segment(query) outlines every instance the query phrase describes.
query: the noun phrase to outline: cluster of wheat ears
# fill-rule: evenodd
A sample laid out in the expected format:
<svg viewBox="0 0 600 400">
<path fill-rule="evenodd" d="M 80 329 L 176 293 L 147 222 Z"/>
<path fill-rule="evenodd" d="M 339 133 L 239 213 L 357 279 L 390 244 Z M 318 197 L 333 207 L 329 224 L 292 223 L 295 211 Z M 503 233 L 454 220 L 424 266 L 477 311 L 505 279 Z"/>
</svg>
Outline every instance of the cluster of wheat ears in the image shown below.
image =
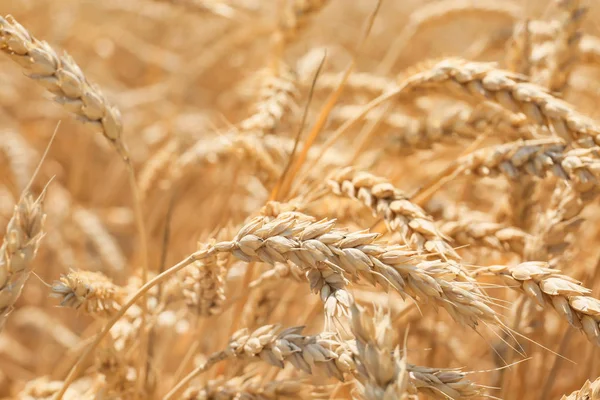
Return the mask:
<svg viewBox="0 0 600 400">
<path fill-rule="evenodd" d="M 600 399 L 600 121 L 600 7 L 596 1 L 436 0 L 171 0 L 1 0 L 0 5 L 0 251 L 0 399 L 92 399 L 237 400 L 308 399 Z"/>
</svg>

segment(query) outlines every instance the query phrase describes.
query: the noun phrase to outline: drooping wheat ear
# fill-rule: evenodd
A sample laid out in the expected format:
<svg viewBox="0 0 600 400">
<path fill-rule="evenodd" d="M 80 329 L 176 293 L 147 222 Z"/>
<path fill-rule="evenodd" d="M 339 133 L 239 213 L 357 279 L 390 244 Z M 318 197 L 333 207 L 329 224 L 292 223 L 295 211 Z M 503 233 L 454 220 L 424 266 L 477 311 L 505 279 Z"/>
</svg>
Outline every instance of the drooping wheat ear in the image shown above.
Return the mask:
<svg viewBox="0 0 600 400">
<path fill-rule="evenodd" d="M 561 397 L 561 400 L 596 400 L 600 399 L 600 378 L 597 378 L 595 381 L 591 382 L 589 380 L 583 385 L 581 389 L 573 392 L 569 395 L 565 395 Z"/>
<path fill-rule="evenodd" d="M 12 216 L 7 225 L 6 232 L 0 251 L 0 331 L 1 331 L 19 296 L 33 268 L 32 261 L 36 254 L 43 234 L 43 228 L 46 215 L 43 210 L 44 192 L 35 201 L 30 194 L 25 193 L 16 205 Z"/>
<path fill-rule="evenodd" d="M 537 140 L 515 142 L 481 149 L 461 158 L 457 162 L 459 171 L 475 174 L 481 176 L 495 176 L 501 174 L 506 175 L 509 179 L 516 180 L 523 176 L 532 176 L 542 178 L 549 174 L 567 182 L 577 191 L 583 194 L 592 193 L 598 190 L 598 181 L 597 176 L 600 165 L 600 161 L 593 155 L 596 149 L 576 149 L 570 150 L 558 139 L 541 139 Z"/>
<path fill-rule="evenodd" d="M 61 299 L 60 306 L 70 307 L 81 309 L 87 314 L 95 316 L 109 317 L 115 313 L 120 308 L 124 301 L 126 296 L 126 290 L 115 284 L 107 277 L 100 272 L 96 272 L 81 270 L 70 270 L 68 274 L 61 276 L 60 280 L 54 282 L 52 286 L 52 296 Z"/>
<path fill-rule="evenodd" d="M 239 123 L 239 129 L 243 132 L 249 132 L 259 134 L 273 134 L 280 123 L 286 112 L 295 105 L 295 99 L 298 95 L 296 84 L 297 77 L 294 71 L 282 62 L 278 62 L 275 71 L 268 69 L 260 73 L 261 84 L 258 93 L 258 97 L 254 114 Z"/>
<path fill-rule="evenodd" d="M 565 275 L 560 274 L 558 270 L 549 268 L 548 262 L 524 262 L 516 266 L 497 266 L 485 267 L 479 271 L 504 277 L 509 287 L 520 289 L 542 307 L 552 306 L 562 318 L 568 321 L 570 325 L 583 331 L 591 342 L 600 346 L 600 301 L 590 296 L 591 290 L 584 287 L 577 281 Z"/>
<path fill-rule="evenodd" d="M 360 397 L 366 400 L 403 399 L 408 399 L 409 389 L 409 377 L 405 357 L 401 357 L 399 348 L 396 343 L 396 336 L 391 324 L 389 315 L 384 315 L 382 310 L 377 310 L 375 317 L 353 305 L 351 309 L 352 314 L 351 323 L 352 331 L 356 339 L 357 352 L 354 357 L 360 384 Z"/>
<path fill-rule="evenodd" d="M 76 115 L 81 120 L 92 125 L 108 139 L 126 161 L 130 158 L 122 139 L 122 127 L 121 114 L 117 108 L 109 104 L 98 88 L 87 80 L 79 67 L 68 53 L 59 57 L 49 44 L 35 38 L 9 14 L 6 18 L 0 17 L 0 50 L 21 66 L 30 78 L 35 80 L 55 96 L 54 100 Z"/>
<path fill-rule="evenodd" d="M 413 75 L 401 83 L 402 90 L 407 92 L 422 89 L 444 89 L 472 101 L 489 101 L 500 105 L 510 111 L 523 114 L 533 123 L 550 128 L 555 134 L 568 141 L 577 140 L 583 147 L 590 147 L 600 143 L 600 127 L 592 120 L 578 112 L 569 104 L 556 98 L 548 93 L 546 89 L 527 82 L 524 76 L 497 69 L 494 63 L 471 62 L 460 59 L 446 59 L 427 71 Z"/>
<path fill-rule="evenodd" d="M 324 285 L 320 290 L 321 297 L 325 302 L 326 314 L 333 312 L 347 312 L 352 297 L 344 290 L 334 290 L 345 278 L 353 282 L 360 277 L 373 285 L 378 284 L 385 288 L 392 287 L 401 294 L 409 296 L 422 302 L 432 301 L 435 307 L 442 307 L 458 322 L 475 328 L 480 320 L 497 323 L 497 315 L 485 302 L 477 285 L 465 275 L 460 266 L 452 262 L 439 260 L 427 261 L 420 258 L 415 252 L 404 246 L 385 246 L 374 241 L 378 235 L 363 231 L 351 233 L 334 228 L 335 221 L 324 220 L 317 222 L 300 213 L 286 212 L 273 219 L 261 216 L 253 219 L 243 227 L 232 241 L 216 243 L 212 249 L 219 252 L 228 252 L 245 261 L 261 261 L 272 265 L 276 262 L 291 261 L 305 271 L 321 274 L 320 283 Z M 331 285 L 331 277 L 335 277 L 336 286 Z"/>
<path fill-rule="evenodd" d="M 212 354 L 205 363 L 201 365 L 184 377 L 162 400 L 170 400 L 190 382 L 193 378 L 206 371 L 219 362 L 228 359 L 238 359 L 246 361 L 263 361 L 275 367 L 282 368 L 287 364 L 291 364 L 297 369 L 310 374 L 323 374 L 344 381 L 344 374 L 353 371 L 355 367 L 348 345 L 336 339 L 335 334 L 330 332 L 325 332 L 315 335 L 306 336 L 302 334 L 303 327 L 293 327 L 282 330 L 279 325 L 265 325 L 251 332 L 245 328 L 238 331 L 233 334 L 226 349 Z"/>
<path fill-rule="evenodd" d="M 385 179 L 348 167 L 333 174 L 327 182 L 333 193 L 340 196 L 346 196 L 360 201 L 373 210 L 374 214 L 383 218 L 391 231 L 399 232 L 404 242 L 411 247 L 421 252 L 425 251 L 429 253 L 435 254 L 447 259 L 461 259 L 447 242 L 448 238 L 439 232 L 432 219 L 424 210 L 411 202 L 404 194 Z"/>
<path fill-rule="evenodd" d="M 563 89 L 567 83 L 570 74 L 578 59 L 578 47 L 581 36 L 580 29 L 587 9 L 582 7 L 579 0 L 557 0 L 560 11 L 560 15 L 558 19 L 559 25 L 559 30 L 557 35 L 552 42 L 552 52 L 550 56 L 545 58 L 549 60 L 547 67 L 536 76 L 536 82 L 553 91 L 559 91 Z"/>
<path fill-rule="evenodd" d="M 428 114 L 424 118 L 418 119 L 398 113 L 391 113 L 384 116 L 381 122 L 391 128 L 391 132 L 385 135 L 390 142 L 389 152 L 399 154 L 410 154 L 420 149 L 431 149 L 436 144 L 456 144 L 458 139 L 471 141 L 487 131 L 506 140 L 513 140 L 523 138 L 531 138 L 532 133 L 524 117 L 509 113 L 498 107 L 484 105 L 469 109 L 455 107 L 439 115 Z M 344 121 L 351 118 L 362 110 L 362 106 L 343 106 L 336 108 L 332 114 L 332 119 Z M 364 118 L 368 120 L 377 117 L 376 113 L 371 112 Z"/>
<path fill-rule="evenodd" d="M 445 235 L 453 239 L 453 243 L 458 246 L 467 246 L 486 247 L 502 251 L 511 251 L 518 254 L 522 254 L 525 247 L 526 240 L 529 236 L 529 234 L 517 228 L 504 225 L 499 223 L 483 221 L 475 221 L 467 219 L 462 219 L 458 220 L 442 222 L 439 226 L 440 231 Z"/>
<path fill-rule="evenodd" d="M 420 393 L 422 393 L 435 399 L 444 400 L 449 398 L 458 400 L 462 399 L 479 398 L 482 396 L 482 387 L 466 378 L 467 374 L 458 369 L 445 369 L 417 366 L 409 364 L 408 366 L 411 385 Z"/>
<path fill-rule="evenodd" d="M 258 377 L 254 378 L 250 378 L 243 376 L 239 376 L 229 379 L 223 379 L 211 380 L 205 385 L 192 387 L 185 391 L 181 399 L 184 400 L 205 400 L 209 399 L 230 400 L 278 400 L 282 399 L 289 400 L 308 400 L 325 398 L 327 392 L 324 388 L 312 386 L 309 382 L 297 379 L 289 380 L 281 380 L 262 383 Z"/>
<path fill-rule="evenodd" d="M 294 39 L 302 28 L 306 26 L 307 22 L 327 4 L 330 0 L 289 0 L 285 2 L 282 18 L 280 24 L 281 33 L 284 41 L 289 41 Z"/>
<path fill-rule="evenodd" d="M 582 62 L 600 64 L 600 38 L 593 36 L 588 35 L 584 35 L 579 43 L 579 56 Z"/>
<path fill-rule="evenodd" d="M 222 306 L 225 300 L 225 283 L 226 265 L 228 262 L 228 254 L 216 254 L 201 261 L 197 261 L 183 271 L 183 295 L 189 308 L 200 316 L 207 317 L 220 314 L 222 310 Z"/>
</svg>

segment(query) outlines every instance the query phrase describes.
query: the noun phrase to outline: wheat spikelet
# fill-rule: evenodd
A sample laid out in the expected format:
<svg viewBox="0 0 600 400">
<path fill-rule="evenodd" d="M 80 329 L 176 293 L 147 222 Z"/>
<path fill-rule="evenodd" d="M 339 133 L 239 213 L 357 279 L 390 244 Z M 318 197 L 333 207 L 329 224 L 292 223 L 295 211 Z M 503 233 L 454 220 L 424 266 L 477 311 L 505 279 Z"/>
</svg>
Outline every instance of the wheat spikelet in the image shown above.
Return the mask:
<svg viewBox="0 0 600 400">
<path fill-rule="evenodd" d="M 504 277 L 509 287 L 516 287 L 520 289 L 542 307 L 553 307 L 561 317 L 567 321 L 570 325 L 583 331 L 591 342 L 600 346 L 600 301 L 588 295 L 592 292 L 577 281 L 565 275 L 560 274 L 558 270 L 552 269 L 544 262 L 526 262 L 515 266 L 500 266 L 486 267 L 481 271 Z"/>
<path fill-rule="evenodd" d="M 434 88 L 443 88 L 449 91 L 473 100 L 488 101 L 496 103 L 510 111 L 522 113 L 532 122 L 549 128 L 557 135 L 566 140 L 576 140 L 585 147 L 590 147 L 600 142 L 600 128 L 595 122 L 576 111 L 571 105 L 552 96 L 543 88 L 525 81 L 525 77 L 510 72 L 497 69 L 493 63 L 470 62 L 459 59 L 449 59 L 441 62 L 426 72 L 415 74 L 404 81 L 401 85 L 404 91 L 415 91 L 419 89 Z"/>
<path fill-rule="evenodd" d="M 560 400 L 595 400 L 600 399 L 600 379 L 597 379 L 591 383 L 588 379 L 581 389 L 575 391 L 569 395 L 562 396 Z"/>
<path fill-rule="evenodd" d="M 62 275 L 59 281 L 54 282 L 52 288 L 53 296 L 61 299 L 60 306 L 71 307 L 78 309 L 82 309 L 86 314 L 108 317 L 120 308 L 125 298 L 126 294 L 124 289 L 116 285 L 107 277 L 101 273 L 82 270 L 71 270 L 68 274 Z"/>
<path fill-rule="evenodd" d="M 36 39 L 10 15 L 5 18 L 0 17 L 0 49 L 23 68 L 29 76 L 55 95 L 55 101 L 61 104 L 68 110 L 74 113 L 83 121 L 92 125 L 110 141 L 122 157 L 127 160 L 129 156 L 122 140 L 122 125 L 120 112 L 117 108 L 109 104 L 97 87 L 87 81 L 80 68 L 68 54 L 59 57 L 47 43 Z"/>
<path fill-rule="evenodd" d="M 42 237 L 45 218 L 43 207 L 44 193 L 36 199 L 26 192 L 15 207 L 13 214 L 7 225 L 6 232 L 0 251 L 0 330 L 2 329 L 18 298 L 33 268 L 32 261 L 36 254 Z"/>
</svg>

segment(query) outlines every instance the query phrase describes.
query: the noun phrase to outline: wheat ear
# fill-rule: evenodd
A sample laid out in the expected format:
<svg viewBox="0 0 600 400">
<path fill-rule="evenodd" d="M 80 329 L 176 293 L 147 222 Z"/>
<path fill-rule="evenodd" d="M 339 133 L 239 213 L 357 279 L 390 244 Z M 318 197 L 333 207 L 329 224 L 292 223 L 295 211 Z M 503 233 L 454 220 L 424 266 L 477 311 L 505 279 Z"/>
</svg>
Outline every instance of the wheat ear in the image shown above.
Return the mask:
<svg viewBox="0 0 600 400">
<path fill-rule="evenodd" d="M 576 111 L 570 104 L 560 100 L 548 93 L 546 89 L 528 82 L 524 76 L 498 69 L 494 63 L 471 62 L 460 59 L 447 59 L 440 62 L 427 71 L 415 74 L 403 81 L 401 85 L 402 91 L 415 91 L 419 89 L 431 89 L 442 88 L 472 100 L 489 101 L 500 105 L 510 111 L 523 114 L 533 123 L 550 128 L 554 133 L 566 140 L 576 140 L 585 147 L 591 147 L 600 143 L 600 127 L 592 120 Z"/>
<path fill-rule="evenodd" d="M 328 183 L 333 193 L 342 196 L 357 199 L 373 210 L 374 214 L 384 218 L 390 230 L 399 232 L 404 242 L 416 250 L 428 252 L 449 259 L 460 259 L 458 255 L 447 242 L 448 238 L 439 232 L 432 219 L 426 212 L 417 205 L 412 203 L 403 193 L 386 180 L 366 172 L 357 171 L 349 167 L 335 173 L 328 179 Z"/>
<path fill-rule="evenodd" d="M 49 44 L 34 37 L 10 15 L 5 18 L 0 17 L 0 50 L 7 55 L 22 67 L 30 78 L 35 80 L 41 85 L 55 95 L 54 100 L 62 105 L 69 111 L 74 113 L 83 121 L 91 124 L 111 142 L 118 152 L 125 160 L 129 160 L 129 154 L 122 140 L 122 129 L 121 114 L 117 108 L 109 104 L 98 88 L 87 80 L 82 71 L 72 58 L 66 53 L 59 57 Z"/>
<path fill-rule="evenodd" d="M 485 267 L 481 271 L 504 277 L 509 287 L 519 288 L 539 305 L 543 307 L 550 306 L 555 309 L 562 318 L 568 321 L 570 325 L 583 331 L 591 342 L 600 346 L 600 301 L 590 296 L 591 290 L 584 287 L 577 281 L 565 275 L 560 274 L 558 270 L 550 268 L 547 262 L 524 262 L 516 266 L 497 266 Z"/>
<path fill-rule="evenodd" d="M 82 309 L 86 314 L 107 317 L 113 315 L 121 306 L 126 296 L 126 290 L 115 284 L 107 277 L 101 273 L 82 270 L 71 270 L 68 274 L 62 275 L 61 278 L 52 285 L 52 296 L 61 299 L 60 306 L 72 307 L 78 309 Z"/>
<path fill-rule="evenodd" d="M 6 232 L 0 251 L 0 329 L 1 331 L 18 298 L 32 270 L 32 261 L 36 254 L 42 237 L 45 218 L 43 207 L 44 193 L 34 200 L 30 194 L 24 194 L 14 209 L 13 214 L 7 225 Z"/>
</svg>

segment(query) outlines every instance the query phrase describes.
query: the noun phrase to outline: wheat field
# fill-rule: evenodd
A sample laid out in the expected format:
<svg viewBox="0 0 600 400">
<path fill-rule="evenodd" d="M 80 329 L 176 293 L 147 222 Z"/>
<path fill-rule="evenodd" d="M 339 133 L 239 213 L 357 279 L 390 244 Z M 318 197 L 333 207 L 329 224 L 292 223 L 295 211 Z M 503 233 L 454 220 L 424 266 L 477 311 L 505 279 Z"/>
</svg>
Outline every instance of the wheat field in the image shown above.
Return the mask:
<svg viewBox="0 0 600 400">
<path fill-rule="evenodd" d="M 32 0 L 0 0 L 0 392 L 0 399 L 129 399 L 198 400 L 413 399 L 600 400 L 600 3 L 590 0 Z"/>
</svg>

